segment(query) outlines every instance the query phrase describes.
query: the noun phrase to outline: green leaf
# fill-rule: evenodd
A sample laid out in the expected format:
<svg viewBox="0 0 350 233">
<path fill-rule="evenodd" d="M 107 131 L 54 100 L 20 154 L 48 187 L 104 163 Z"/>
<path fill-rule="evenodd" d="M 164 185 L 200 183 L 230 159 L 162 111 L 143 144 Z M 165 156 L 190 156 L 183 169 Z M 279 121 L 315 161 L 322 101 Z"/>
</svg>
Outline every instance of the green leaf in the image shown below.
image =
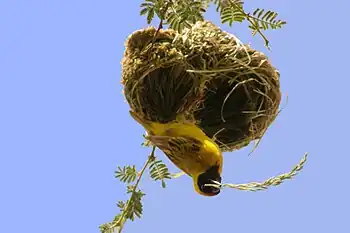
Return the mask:
<svg viewBox="0 0 350 233">
<path fill-rule="evenodd" d="M 278 20 L 276 19 L 278 15 L 279 14 L 270 10 L 269 10 L 264 13 L 264 9 L 260 9 L 258 8 L 253 12 L 253 16 L 248 15 L 249 21 L 253 30 L 257 30 L 259 29 L 263 30 L 272 29 L 276 29 L 280 28 L 287 23 L 285 22 L 287 21 Z"/>
<path fill-rule="evenodd" d="M 159 11 L 159 2 L 161 1 L 153 0 L 144 0 L 146 1 L 139 6 L 142 8 L 139 15 L 148 15 L 146 16 L 147 20 L 147 22 L 149 25 L 152 21 L 155 15 L 155 13 L 158 13 Z"/>
<path fill-rule="evenodd" d="M 125 218 L 121 219 L 121 214 L 119 214 L 115 216 L 112 222 L 103 224 L 99 226 L 100 230 L 101 233 L 114 233 L 116 228 L 117 228 L 124 224 L 126 220 Z"/>
<path fill-rule="evenodd" d="M 143 209 L 143 205 L 141 201 L 143 196 L 145 196 L 145 194 L 140 190 L 136 191 L 130 191 L 129 194 L 130 192 L 132 196 L 131 197 L 126 204 L 127 205 L 129 205 L 128 209 L 125 215 L 126 218 L 132 220 L 130 221 L 134 221 L 136 217 L 139 218 L 142 216 Z"/>
<path fill-rule="evenodd" d="M 145 7 L 146 8 L 150 8 L 154 7 L 154 4 L 152 3 L 143 3 L 139 6 L 142 8 Z"/>
<path fill-rule="evenodd" d="M 150 175 L 152 179 L 156 181 L 160 180 L 163 188 L 166 188 L 165 179 L 171 179 L 171 175 L 166 165 L 160 160 L 156 160 L 152 162 L 149 167 L 150 171 Z"/>
<path fill-rule="evenodd" d="M 191 28 L 193 24 L 204 19 L 203 12 L 208 6 L 209 1 L 202 1 L 196 0 L 192 1 L 186 0 L 181 0 L 177 1 L 170 1 L 171 3 L 169 7 L 165 18 L 166 22 L 165 23 L 169 25 L 169 27 L 181 33 L 184 28 Z"/>
<path fill-rule="evenodd" d="M 246 16 L 240 7 L 227 7 L 223 9 L 221 13 L 221 22 L 224 23 L 228 23 L 231 27 L 233 23 L 234 22 L 242 22 L 245 20 Z"/>
<path fill-rule="evenodd" d="M 154 11 L 155 13 L 154 9 L 150 9 L 148 12 L 147 18 L 147 22 L 149 25 L 152 21 L 154 17 Z"/>
<path fill-rule="evenodd" d="M 118 201 L 117 206 L 122 210 L 125 206 L 125 202 L 123 201 Z"/>
<path fill-rule="evenodd" d="M 253 15 L 256 15 L 260 10 L 260 8 L 257 8 L 253 13 Z"/>
<path fill-rule="evenodd" d="M 125 219 L 121 221 L 120 220 L 121 216 L 122 218 L 121 214 L 117 214 L 119 215 L 116 215 L 113 221 L 113 223 L 118 223 L 118 222 L 120 223 L 115 225 L 118 226 L 122 224 L 124 221 L 125 223 Z"/>
<path fill-rule="evenodd" d="M 146 7 L 146 8 L 141 9 L 140 14 L 141 15 L 145 15 L 149 12 L 149 8 Z"/>
<path fill-rule="evenodd" d="M 103 224 L 99 226 L 100 230 L 101 233 L 112 233 L 114 232 L 114 228 L 110 225 L 113 223 L 105 223 L 107 224 Z"/>
<path fill-rule="evenodd" d="M 121 167 L 118 166 L 117 170 L 115 172 L 115 177 L 121 179 L 119 180 L 125 183 L 130 183 L 134 181 L 135 181 L 136 177 L 137 177 L 137 173 L 135 165 L 131 166 L 127 166 Z"/>
<path fill-rule="evenodd" d="M 266 11 L 263 9 L 257 8 L 253 13 L 251 16 L 248 12 L 247 17 L 247 19 L 250 25 L 248 27 L 252 30 L 252 34 L 253 36 L 257 34 L 258 33 L 263 39 L 266 47 L 269 48 L 269 41 L 262 31 L 264 31 L 270 29 L 278 29 L 282 27 L 282 26 L 286 24 L 286 21 L 278 20 L 276 19 L 278 15 L 279 14 L 270 10 Z"/>
</svg>

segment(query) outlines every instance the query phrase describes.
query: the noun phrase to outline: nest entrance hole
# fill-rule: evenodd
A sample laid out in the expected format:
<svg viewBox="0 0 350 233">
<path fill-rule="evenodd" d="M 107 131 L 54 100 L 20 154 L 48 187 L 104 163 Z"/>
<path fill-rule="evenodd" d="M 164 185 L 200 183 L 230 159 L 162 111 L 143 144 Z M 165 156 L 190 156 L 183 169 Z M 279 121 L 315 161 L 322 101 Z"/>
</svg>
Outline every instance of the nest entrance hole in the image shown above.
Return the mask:
<svg viewBox="0 0 350 233">
<path fill-rule="evenodd" d="M 138 108 L 148 120 L 165 123 L 175 120 L 177 115 L 185 111 L 188 111 L 193 108 L 193 104 L 200 99 L 195 90 L 197 85 L 196 77 L 186 71 L 185 67 L 180 64 L 176 64 L 176 65 L 164 67 L 160 67 L 150 72 L 144 77 L 142 79 L 135 83 L 135 94 L 139 104 Z"/>
<path fill-rule="evenodd" d="M 258 78 L 251 75 L 248 77 L 242 77 L 231 80 L 226 77 L 233 77 L 238 76 L 235 74 L 229 74 L 212 79 L 207 85 L 202 108 L 195 112 L 195 119 L 198 119 L 199 125 L 209 137 L 215 137 L 218 143 L 222 146 L 226 145 L 231 147 L 233 143 L 238 145 L 242 142 L 247 140 L 247 138 L 256 139 L 261 135 L 256 135 L 265 126 L 260 123 L 265 122 L 268 115 L 275 108 L 268 101 L 263 93 L 267 93 L 267 88 L 263 83 L 252 80 Z M 247 82 L 248 78 L 252 81 Z"/>
</svg>

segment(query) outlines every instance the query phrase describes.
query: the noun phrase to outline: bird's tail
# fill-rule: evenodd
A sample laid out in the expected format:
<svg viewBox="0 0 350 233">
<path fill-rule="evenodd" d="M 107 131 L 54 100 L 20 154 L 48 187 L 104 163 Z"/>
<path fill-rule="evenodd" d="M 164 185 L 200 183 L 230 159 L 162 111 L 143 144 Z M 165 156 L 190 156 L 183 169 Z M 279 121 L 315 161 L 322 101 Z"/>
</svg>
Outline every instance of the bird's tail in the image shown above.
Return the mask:
<svg viewBox="0 0 350 233">
<path fill-rule="evenodd" d="M 143 126 L 146 130 L 147 131 L 151 134 L 155 134 L 155 128 L 153 126 L 152 122 L 144 119 L 138 114 L 135 112 L 130 110 L 129 112 L 133 119 Z"/>
</svg>

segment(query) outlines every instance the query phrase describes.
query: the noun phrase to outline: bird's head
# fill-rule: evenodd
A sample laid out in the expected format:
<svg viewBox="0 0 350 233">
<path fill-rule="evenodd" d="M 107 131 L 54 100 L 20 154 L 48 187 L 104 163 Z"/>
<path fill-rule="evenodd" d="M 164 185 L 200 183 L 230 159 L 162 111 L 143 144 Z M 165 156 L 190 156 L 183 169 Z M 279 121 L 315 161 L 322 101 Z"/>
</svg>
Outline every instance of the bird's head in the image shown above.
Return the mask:
<svg viewBox="0 0 350 233">
<path fill-rule="evenodd" d="M 203 173 L 196 175 L 193 177 L 194 185 L 195 190 L 200 194 L 206 196 L 215 196 L 219 194 L 220 192 L 220 188 L 215 187 L 211 186 L 205 186 L 208 184 L 216 184 L 212 181 L 216 181 L 220 183 L 221 183 L 220 168 L 218 165 L 213 165 L 215 166 L 212 166 L 207 170 Z"/>
</svg>

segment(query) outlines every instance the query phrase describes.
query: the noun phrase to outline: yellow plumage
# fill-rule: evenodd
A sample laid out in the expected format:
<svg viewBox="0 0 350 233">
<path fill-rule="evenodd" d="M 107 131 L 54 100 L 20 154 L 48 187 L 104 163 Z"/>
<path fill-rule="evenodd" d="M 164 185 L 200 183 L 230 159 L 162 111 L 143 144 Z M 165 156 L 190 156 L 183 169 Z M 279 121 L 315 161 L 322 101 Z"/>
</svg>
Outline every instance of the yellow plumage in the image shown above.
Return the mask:
<svg viewBox="0 0 350 233">
<path fill-rule="evenodd" d="M 219 189 L 204 185 L 207 184 L 213 184 L 213 181 L 221 182 L 222 165 L 223 161 L 222 153 L 216 143 L 205 134 L 200 128 L 193 124 L 188 123 L 176 122 L 176 121 L 164 124 L 145 120 L 140 117 L 137 113 L 130 111 L 132 117 L 145 128 L 148 134 L 147 139 L 164 152 L 169 159 L 180 169 L 192 177 L 195 189 L 200 195 L 211 196 L 217 195 L 220 191 Z"/>
</svg>

